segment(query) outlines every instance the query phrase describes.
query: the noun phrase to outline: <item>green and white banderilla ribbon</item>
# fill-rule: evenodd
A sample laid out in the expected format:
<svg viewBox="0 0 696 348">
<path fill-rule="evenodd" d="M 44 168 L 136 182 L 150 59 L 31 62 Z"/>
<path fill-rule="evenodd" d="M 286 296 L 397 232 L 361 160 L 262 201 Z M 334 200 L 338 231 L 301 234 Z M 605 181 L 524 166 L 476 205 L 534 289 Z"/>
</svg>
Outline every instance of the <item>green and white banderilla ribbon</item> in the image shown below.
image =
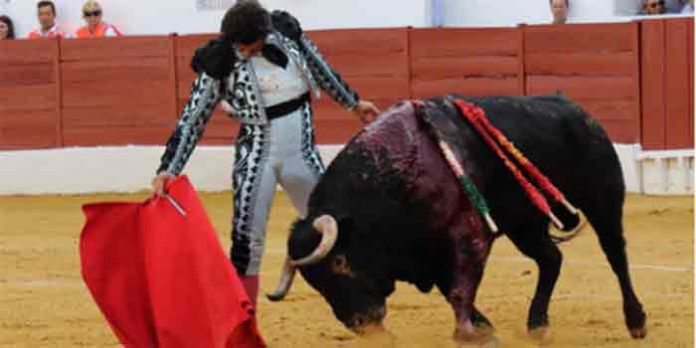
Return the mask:
<svg viewBox="0 0 696 348">
<path fill-rule="evenodd" d="M 447 162 L 459 181 L 461 186 L 478 213 L 483 216 L 489 228 L 495 235 L 499 230 L 495 222 L 490 215 L 490 210 L 484 198 L 478 190 L 473 182 L 464 169 L 459 163 L 449 145 L 442 140 L 438 140 L 438 144 Z"/>
</svg>

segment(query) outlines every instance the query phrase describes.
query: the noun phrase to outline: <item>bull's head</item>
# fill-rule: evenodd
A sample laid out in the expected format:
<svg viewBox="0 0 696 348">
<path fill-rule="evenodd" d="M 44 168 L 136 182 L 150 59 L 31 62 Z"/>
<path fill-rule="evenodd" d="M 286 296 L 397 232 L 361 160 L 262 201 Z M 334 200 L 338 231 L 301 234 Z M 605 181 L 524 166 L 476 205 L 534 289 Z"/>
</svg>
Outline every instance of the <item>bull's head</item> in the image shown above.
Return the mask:
<svg viewBox="0 0 696 348">
<path fill-rule="evenodd" d="M 355 269 L 351 264 L 351 254 L 347 248 L 351 226 L 342 225 L 340 233 L 337 221 L 331 215 L 324 215 L 311 220 L 298 220 L 293 226 L 288 246 L 288 254 L 278 288 L 274 293 L 266 296 L 272 301 L 282 300 L 289 291 L 295 274 L 298 269 L 308 283 L 319 292 L 330 304 L 336 317 L 348 328 L 355 332 L 360 333 L 381 327 L 381 322 L 386 313 L 385 299 L 393 290 L 393 282 L 375 276 L 376 272 L 371 272 L 365 269 Z"/>
</svg>

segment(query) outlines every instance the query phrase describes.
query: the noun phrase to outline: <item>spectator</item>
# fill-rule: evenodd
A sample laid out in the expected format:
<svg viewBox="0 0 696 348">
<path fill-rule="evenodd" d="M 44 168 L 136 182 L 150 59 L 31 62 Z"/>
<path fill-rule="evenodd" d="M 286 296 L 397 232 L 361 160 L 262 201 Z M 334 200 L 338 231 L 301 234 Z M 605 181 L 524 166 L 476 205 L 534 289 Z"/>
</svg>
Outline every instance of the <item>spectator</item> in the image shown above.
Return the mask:
<svg viewBox="0 0 696 348">
<path fill-rule="evenodd" d="M 444 26 L 444 0 L 431 0 L 431 25 L 435 27 L 440 27 Z"/>
<path fill-rule="evenodd" d="M 694 12 L 694 0 L 688 0 L 683 6 L 681 12 L 683 14 L 693 14 Z"/>
<path fill-rule="evenodd" d="M 663 0 L 643 0 L 641 12 L 640 14 L 649 15 L 657 15 L 666 13 L 665 1 Z"/>
<path fill-rule="evenodd" d="M 64 32 L 60 31 L 56 23 L 56 8 L 52 1 L 39 1 L 37 4 L 38 16 L 38 20 L 40 24 L 40 28 L 30 32 L 28 36 L 29 39 L 47 38 L 64 37 L 66 36 Z"/>
<path fill-rule="evenodd" d="M 82 10 L 83 12 L 83 19 L 86 21 L 87 25 L 80 28 L 75 32 L 75 37 L 80 38 L 113 37 L 118 36 L 122 36 L 122 34 L 115 26 L 106 23 L 102 21 L 103 11 L 99 3 L 93 0 L 88 0 L 83 6 Z"/>
<path fill-rule="evenodd" d="M 0 40 L 4 40 L 15 39 L 14 28 L 12 20 L 7 16 L 3 15 L 0 15 Z"/>
<path fill-rule="evenodd" d="M 568 0 L 550 0 L 550 4 L 553 18 L 553 24 L 565 24 L 567 21 L 568 9 L 569 5 Z"/>
<path fill-rule="evenodd" d="M 684 7 L 688 2 L 687 0 L 664 0 L 664 6 L 665 10 L 664 13 L 671 14 L 677 14 L 681 13 Z"/>
</svg>

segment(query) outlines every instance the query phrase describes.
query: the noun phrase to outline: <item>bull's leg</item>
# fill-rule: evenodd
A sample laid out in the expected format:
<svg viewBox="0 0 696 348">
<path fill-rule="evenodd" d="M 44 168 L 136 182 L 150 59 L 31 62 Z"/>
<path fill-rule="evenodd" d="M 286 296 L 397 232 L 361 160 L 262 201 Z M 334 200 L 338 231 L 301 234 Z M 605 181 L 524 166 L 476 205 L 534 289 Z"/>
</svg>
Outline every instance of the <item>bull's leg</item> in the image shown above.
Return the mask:
<svg viewBox="0 0 696 348">
<path fill-rule="evenodd" d="M 593 204 L 583 207 L 583 211 L 597 234 L 601 247 L 618 279 L 623 297 L 623 307 L 626 324 L 633 338 L 644 338 L 647 333 L 645 326 L 646 320 L 646 315 L 639 300 L 634 291 L 629 273 L 622 222 L 622 210 L 624 198 L 624 192 L 615 192 L 604 190 L 605 195 L 597 199 Z"/>
<path fill-rule="evenodd" d="M 479 339 L 480 334 L 475 331 L 473 317 L 476 312 L 473 304 L 475 299 L 477 289 L 482 277 L 483 271 L 483 263 L 475 264 L 472 262 L 465 266 L 466 270 L 461 269 L 457 275 L 452 289 L 448 297 L 448 301 L 454 310 L 456 321 L 455 339 L 466 341 L 470 341 Z"/>
<path fill-rule="evenodd" d="M 539 274 L 535 293 L 530 306 L 527 323 L 528 330 L 533 333 L 539 329 L 545 328 L 549 325 L 548 314 L 548 306 L 557 280 L 559 275 L 562 261 L 562 255 L 556 245 L 552 242 L 547 233 L 548 227 L 546 221 L 540 221 L 507 235 L 522 253 L 533 259 L 536 263 L 539 270 Z"/>
<path fill-rule="evenodd" d="M 482 239 L 476 239 L 462 238 L 457 249 L 457 254 L 455 262 L 455 272 L 453 282 L 447 298 L 455 313 L 456 321 L 455 339 L 465 341 L 471 341 L 481 339 L 483 332 L 477 332 L 474 327 L 490 327 L 490 322 L 479 312 L 474 308 L 474 302 L 479 284 L 482 278 L 486 260 L 490 251 L 490 242 Z"/>
</svg>

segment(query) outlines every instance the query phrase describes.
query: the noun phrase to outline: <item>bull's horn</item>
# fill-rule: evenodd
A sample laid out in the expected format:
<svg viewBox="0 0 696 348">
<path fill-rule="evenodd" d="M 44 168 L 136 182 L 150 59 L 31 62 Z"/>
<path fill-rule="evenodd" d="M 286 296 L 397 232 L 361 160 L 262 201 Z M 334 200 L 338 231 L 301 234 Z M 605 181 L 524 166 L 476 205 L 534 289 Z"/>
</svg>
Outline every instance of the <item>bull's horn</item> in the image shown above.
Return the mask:
<svg viewBox="0 0 696 348">
<path fill-rule="evenodd" d="M 324 258 L 332 249 L 338 237 L 338 228 L 337 223 L 333 217 L 329 215 L 322 215 L 314 220 L 313 226 L 322 236 L 321 241 L 311 254 L 298 260 L 293 260 L 292 263 L 296 267 L 314 264 Z"/>
<path fill-rule="evenodd" d="M 286 258 L 280 280 L 277 288 L 274 293 L 269 294 L 265 294 L 270 301 L 275 302 L 282 300 L 286 296 L 289 291 L 293 281 L 295 275 L 296 269 L 292 264 L 292 261 L 288 258 Z"/>
</svg>

